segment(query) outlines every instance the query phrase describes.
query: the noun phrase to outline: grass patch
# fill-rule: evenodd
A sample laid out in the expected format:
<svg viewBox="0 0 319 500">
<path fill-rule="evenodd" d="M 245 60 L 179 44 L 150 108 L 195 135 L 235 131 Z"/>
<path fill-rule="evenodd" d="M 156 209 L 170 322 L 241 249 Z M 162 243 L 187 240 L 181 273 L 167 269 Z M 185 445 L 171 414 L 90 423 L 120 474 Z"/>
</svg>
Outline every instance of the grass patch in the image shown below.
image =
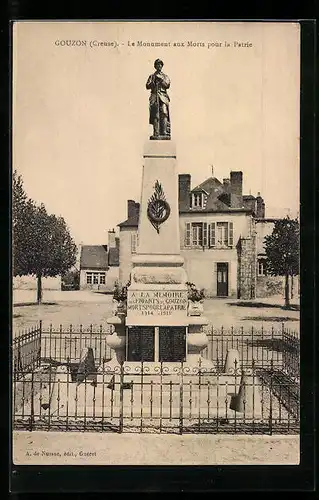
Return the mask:
<svg viewBox="0 0 319 500">
<path fill-rule="evenodd" d="M 249 301 L 240 301 L 232 303 L 228 303 L 229 306 L 247 307 L 254 308 L 275 308 L 289 310 L 296 311 L 300 311 L 300 306 L 296 304 L 293 304 L 288 307 L 283 306 L 285 305 L 270 303 L 259 302 Z"/>
<path fill-rule="evenodd" d="M 59 304 L 55 302 L 43 302 L 40 304 L 39 304 L 36 302 L 24 302 L 20 303 L 15 303 L 14 302 L 13 307 L 17 307 L 34 306 L 55 306 Z"/>
<path fill-rule="evenodd" d="M 253 317 L 253 316 L 248 317 L 241 318 L 246 321 L 255 321 L 274 322 L 282 322 L 295 321 L 299 321 L 299 318 L 290 317 L 274 316 L 257 316 Z"/>
<path fill-rule="evenodd" d="M 269 338 L 267 339 L 260 339 L 246 340 L 246 344 L 252 347 L 262 347 L 273 351 L 282 352 L 296 352 L 296 350 L 294 346 L 292 346 L 283 340 L 281 339 L 275 339 Z"/>
</svg>

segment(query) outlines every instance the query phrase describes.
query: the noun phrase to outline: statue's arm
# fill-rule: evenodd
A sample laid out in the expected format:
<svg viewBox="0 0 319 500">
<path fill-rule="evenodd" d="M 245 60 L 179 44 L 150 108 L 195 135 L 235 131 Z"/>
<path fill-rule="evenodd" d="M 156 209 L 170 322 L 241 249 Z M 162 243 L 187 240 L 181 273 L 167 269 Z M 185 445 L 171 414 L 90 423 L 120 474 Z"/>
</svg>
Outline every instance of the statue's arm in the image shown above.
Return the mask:
<svg viewBox="0 0 319 500">
<path fill-rule="evenodd" d="M 162 86 L 166 89 L 168 89 L 170 86 L 170 80 L 168 76 L 166 75 L 165 74 L 162 80 Z"/>
<path fill-rule="evenodd" d="M 146 89 L 152 89 L 153 85 L 153 75 L 150 75 L 147 81 L 146 85 Z"/>
</svg>

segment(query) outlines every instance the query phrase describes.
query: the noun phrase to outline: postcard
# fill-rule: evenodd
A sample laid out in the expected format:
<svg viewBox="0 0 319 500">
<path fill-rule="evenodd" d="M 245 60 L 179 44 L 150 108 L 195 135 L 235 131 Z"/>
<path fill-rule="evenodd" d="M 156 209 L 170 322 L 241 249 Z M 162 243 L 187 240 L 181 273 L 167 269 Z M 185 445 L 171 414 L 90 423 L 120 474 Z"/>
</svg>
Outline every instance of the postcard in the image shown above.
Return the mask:
<svg viewBox="0 0 319 500">
<path fill-rule="evenodd" d="M 13 23 L 12 156 L 13 299 L 12 376 L 12 439 L 13 465 L 299 465 L 300 311 L 299 247 L 300 105 L 300 25 L 296 22 L 113 21 L 18 21 Z"/>
</svg>

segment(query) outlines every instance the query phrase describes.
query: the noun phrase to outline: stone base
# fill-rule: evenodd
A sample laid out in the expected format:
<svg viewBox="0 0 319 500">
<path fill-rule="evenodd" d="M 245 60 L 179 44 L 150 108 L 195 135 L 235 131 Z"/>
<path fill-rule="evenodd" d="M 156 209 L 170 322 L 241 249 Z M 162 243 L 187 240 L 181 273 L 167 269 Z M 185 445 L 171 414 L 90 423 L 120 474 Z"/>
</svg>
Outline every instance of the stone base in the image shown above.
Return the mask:
<svg viewBox="0 0 319 500">
<path fill-rule="evenodd" d="M 153 425 L 157 427 L 164 425 L 163 418 L 169 426 L 179 425 L 179 420 L 182 414 L 183 425 L 198 423 L 199 418 L 209 423 L 218 418 L 241 419 L 245 418 L 257 421 L 266 420 L 269 416 L 269 408 L 265 405 L 262 412 L 261 405 L 255 405 L 256 411 L 252 411 L 248 407 L 246 413 L 232 409 L 232 400 L 235 396 L 240 397 L 241 390 L 239 377 L 213 374 L 208 375 L 188 374 L 181 375 L 172 373 L 163 375 L 129 374 L 124 376 L 124 387 L 121 395 L 121 375 L 115 374 L 112 381 L 107 381 L 104 374 L 98 374 L 97 386 L 87 382 L 79 385 L 75 383 L 63 384 L 59 387 L 59 391 L 51 399 L 49 408 L 45 410 L 40 410 L 39 403 L 39 398 L 35 398 L 34 405 L 35 415 L 40 415 L 44 422 L 48 417 L 51 422 L 65 418 L 69 420 L 76 419 L 95 419 L 103 418 L 104 421 L 118 423 L 117 419 L 123 417 L 124 423 L 134 426 L 135 419 L 154 419 L 154 421 L 144 420 L 144 426 Z M 28 418 L 31 413 L 31 406 L 26 404 L 22 417 Z M 278 408 L 272 408 L 272 417 L 278 418 Z M 252 381 L 247 379 L 247 383 Z"/>
<path fill-rule="evenodd" d="M 171 136 L 169 135 L 162 135 L 156 136 L 152 135 L 151 137 L 150 135 L 150 140 L 171 140 Z"/>
</svg>

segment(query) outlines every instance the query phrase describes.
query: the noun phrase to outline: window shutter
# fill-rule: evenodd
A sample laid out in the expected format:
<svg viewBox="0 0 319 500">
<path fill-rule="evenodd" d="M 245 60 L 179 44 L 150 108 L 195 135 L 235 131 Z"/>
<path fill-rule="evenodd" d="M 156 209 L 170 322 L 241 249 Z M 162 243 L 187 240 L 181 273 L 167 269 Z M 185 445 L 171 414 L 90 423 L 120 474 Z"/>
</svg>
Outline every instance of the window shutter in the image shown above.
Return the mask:
<svg viewBox="0 0 319 500">
<path fill-rule="evenodd" d="M 229 229 L 228 242 L 229 246 L 233 246 L 233 222 L 229 222 Z"/>
<path fill-rule="evenodd" d="M 211 222 L 213 223 L 210 223 L 210 239 L 209 243 L 210 247 L 215 247 L 215 222 Z"/>
<path fill-rule="evenodd" d="M 191 223 L 187 222 L 185 225 L 185 246 L 190 246 L 191 244 Z"/>
<path fill-rule="evenodd" d="M 203 222 L 203 246 L 206 247 L 208 246 L 208 226 L 206 222 Z"/>
<path fill-rule="evenodd" d="M 227 224 L 224 224 L 225 228 L 224 226 L 224 236 L 223 234 L 224 238 L 223 245 L 228 246 L 229 244 L 229 235 L 230 233 L 229 228 L 229 224 L 225 223 Z"/>
</svg>

